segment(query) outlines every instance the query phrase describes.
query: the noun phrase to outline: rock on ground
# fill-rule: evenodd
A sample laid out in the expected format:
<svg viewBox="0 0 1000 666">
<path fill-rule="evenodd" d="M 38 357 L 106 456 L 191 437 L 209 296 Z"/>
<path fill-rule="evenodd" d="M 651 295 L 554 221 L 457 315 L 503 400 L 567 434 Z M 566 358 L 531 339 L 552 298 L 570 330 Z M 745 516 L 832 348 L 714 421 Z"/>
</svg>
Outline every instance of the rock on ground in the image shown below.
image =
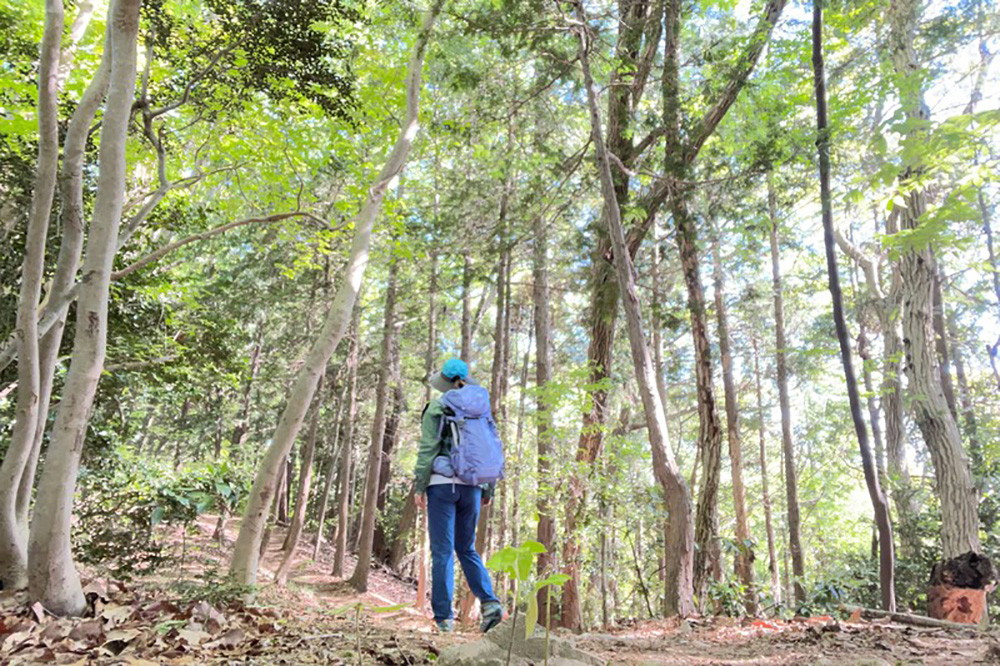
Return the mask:
<svg viewBox="0 0 1000 666">
<path fill-rule="evenodd" d="M 546 641 L 543 629 L 537 629 L 531 638 L 525 638 L 525 625 L 523 616 L 518 616 L 516 624 L 508 620 L 500 624 L 480 640 L 450 647 L 441 652 L 437 662 L 443 666 L 504 666 L 507 662 L 507 650 L 511 650 L 510 664 L 520 666 L 542 663 L 545 659 Z M 605 661 L 591 654 L 578 649 L 570 639 L 553 635 L 549 639 L 549 666 L 605 666 Z"/>
</svg>

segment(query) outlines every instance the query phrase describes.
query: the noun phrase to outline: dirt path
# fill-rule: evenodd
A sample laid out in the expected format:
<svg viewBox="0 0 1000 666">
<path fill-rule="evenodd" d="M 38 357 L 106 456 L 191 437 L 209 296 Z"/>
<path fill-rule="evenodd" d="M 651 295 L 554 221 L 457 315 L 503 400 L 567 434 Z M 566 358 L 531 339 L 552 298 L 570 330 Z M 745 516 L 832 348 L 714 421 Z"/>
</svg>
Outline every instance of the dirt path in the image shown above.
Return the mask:
<svg viewBox="0 0 1000 666">
<path fill-rule="evenodd" d="M 183 562 L 154 576 L 124 586 L 95 577 L 87 591 L 95 610 L 92 618 L 68 620 L 48 617 L 41 608 L 26 608 L 23 596 L 0 596 L 0 664 L 130 665 L 135 666 L 208 664 L 355 664 L 359 662 L 406 665 L 434 662 L 447 646 L 480 638 L 474 626 L 445 637 L 435 632 L 429 616 L 415 609 L 415 585 L 379 568 L 372 572 L 369 592 L 359 595 L 342 580 L 331 576 L 332 554 L 325 547 L 319 561 L 313 561 L 311 536 L 299 547 L 287 588 L 279 589 L 272 584 L 286 530 L 274 529 L 261 566 L 256 604 L 227 606 L 194 600 L 182 601 L 176 582 L 206 582 L 206 572 L 224 573 L 238 525 L 232 520 L 226 530 L 227 546 L 221 547 L 211 539 L 216 517 L 203 515 L 186 538 L 171 533 L 169 547 Z M 923 629 L 882 622 L 843 622 L 830 618 L 796 622 L 713 620 L 664 620 L 644 622 L 605 634 L 576 636 L 576 645 L 615 664 L 680 665 L 793 665 L 1000 664 L 1000 634 Z M 360 602 L 366 609 L 359 615 L 344 608 Z M 349 575 L 355 564 L 353 558 L 344 564 Z M 374 609 L 404 605 L 388 613 Z"/>
</svg>

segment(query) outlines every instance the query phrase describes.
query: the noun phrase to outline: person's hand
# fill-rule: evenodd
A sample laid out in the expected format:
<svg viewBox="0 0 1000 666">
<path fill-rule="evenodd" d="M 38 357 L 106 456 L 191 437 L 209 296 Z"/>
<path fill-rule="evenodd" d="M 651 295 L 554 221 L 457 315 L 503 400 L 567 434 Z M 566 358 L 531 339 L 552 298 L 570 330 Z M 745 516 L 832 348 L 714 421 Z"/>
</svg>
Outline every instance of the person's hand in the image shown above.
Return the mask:
<svg viewBox="0 0 1000 666">
<path fill-rule="evenodd" d="M 492 500 L 492 498 L 488 498 L 484 497 L 481 500 L 481 505 L 483 508 L 487 507 L 491 504 Z"/>
<path fill-rule="evenodd" d="M 425 493 L 421 492 L 417 492 L 415 496 L 415 504 L 419 510 L 426 510 L 427 506 L 427 497 Z"/>
</svg>

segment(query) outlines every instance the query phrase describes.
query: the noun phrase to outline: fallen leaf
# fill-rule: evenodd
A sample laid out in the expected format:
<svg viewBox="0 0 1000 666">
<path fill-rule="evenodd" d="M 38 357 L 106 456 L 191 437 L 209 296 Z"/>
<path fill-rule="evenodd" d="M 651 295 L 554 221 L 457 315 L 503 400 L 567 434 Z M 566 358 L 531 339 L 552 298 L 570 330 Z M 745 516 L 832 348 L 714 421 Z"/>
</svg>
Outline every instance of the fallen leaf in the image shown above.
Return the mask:
<svg viewBox="0 0 1000 666">
<path fill-rule="evenodd" d="M 110 603 L 103 608 L 99 615 L 107 622 L 109 628 L 113 628 L 119 626 L 130 619 L 134 611 L 133 607 Z"/>
<path fill-rule="evenodd" d="M 104 632 L 102 624 L 100 620 L 89 620 L 81 623 L 75 626 L 69 634 L 69 638 L 79 641 L 87 641 L 93 643 L 97 643 Z"/>
<path fill-rule="evenodd" d="M 36 622 L 42 623 L 47 616 L 47 612 L 44 607 L 41 603 L 36 601 L 31 607 L 32 614 L 35 618 Z"/>
<path fill-rule="evenodd" d="M 238 627 L 236 627 L 229 630 L 218 639 L 210 643 L 206 644 L 205 648 L 214 648 L 233 649 L 243 642 L 245 635 L 244 631 Z"/>
<path fill-rule="evenodd" d="M 146 659 L 138 658 L 126 658 L 124 663 L 130 666 L 159 666 L 160 662 L 152 661 Z"/>
<path fill-rule="evenodd" d="M 853 611 L 848 619 L 848 622 L 853 623 L 857 623 L 861 621 L 862 610 L 859 608 Z"/>
<path fill-rule="evenodd" d="M 189 645 L 193 646 L 197 646 L 211 638 L 211 634 L 205 631 L 195 630 L 184 628 L 177 629 L 178 637 L 183 640 Z"/>
<path fill-rule="evenodd" d="M 107 643 L 116 641 L 129 642 L 142 633 L 139 629 L 116 629 L 107 633 L 105 637 L 105 644 Z"/>
</svg>

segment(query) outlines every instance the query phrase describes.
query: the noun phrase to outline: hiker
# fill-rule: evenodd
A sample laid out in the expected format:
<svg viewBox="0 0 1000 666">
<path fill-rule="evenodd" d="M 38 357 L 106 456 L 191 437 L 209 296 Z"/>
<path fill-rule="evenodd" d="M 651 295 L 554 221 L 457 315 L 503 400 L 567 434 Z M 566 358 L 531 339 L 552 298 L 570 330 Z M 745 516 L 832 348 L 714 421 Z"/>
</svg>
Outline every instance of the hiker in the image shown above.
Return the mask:
<svg viewBox="0 0 1000 666">
<path fill-rule="evenodd" d="M 414 473 L 417 506 L 427 511 L 432 558 L 432 580 L 431 603 L 437 627 L 443 632 L 453 632 L 454 555 L 457 555 L 470 588 L 481 603 L 481 631 L 488 631 L 502 620 L 502 606 L 493 591 L 490 577 L 475 546 L 476 531 L 481 507 L 491 502 L 495 482 L 503 477 L 502 447 L 492 415 L 488 392 L 469 377 L 468 365 L 460 359 L 452 358 L 445 363 L 442 370 L 429 378 L 431 385 L 443 394 L 426 404 L 422 418 L 421 439 Z"/>
</svg>

